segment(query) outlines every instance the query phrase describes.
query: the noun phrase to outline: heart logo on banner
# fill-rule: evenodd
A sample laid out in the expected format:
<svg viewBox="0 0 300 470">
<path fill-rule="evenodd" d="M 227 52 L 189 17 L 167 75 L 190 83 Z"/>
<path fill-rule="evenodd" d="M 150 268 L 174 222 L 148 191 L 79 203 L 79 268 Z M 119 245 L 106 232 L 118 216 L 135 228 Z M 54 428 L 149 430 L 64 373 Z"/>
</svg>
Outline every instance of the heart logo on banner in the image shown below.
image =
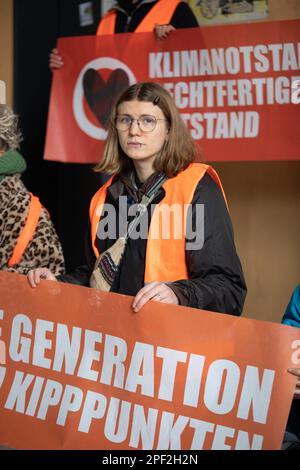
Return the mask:
<svg viewBox="0 0 300 470">
<path fill-rule="evenodd" d="M 129 80 L 127 74 L 121 69 L 116 69 L 110 74 L 109 78 L 106 82 L 101 75 L 95 69 L 89 69 L 84 73 L 83 80 L 83 85 L 84 95 L 89 107 L 103 128 L 107 129 L 109 115 L 116 100 L 120 95 L 129 85 Z"/>
</svg>

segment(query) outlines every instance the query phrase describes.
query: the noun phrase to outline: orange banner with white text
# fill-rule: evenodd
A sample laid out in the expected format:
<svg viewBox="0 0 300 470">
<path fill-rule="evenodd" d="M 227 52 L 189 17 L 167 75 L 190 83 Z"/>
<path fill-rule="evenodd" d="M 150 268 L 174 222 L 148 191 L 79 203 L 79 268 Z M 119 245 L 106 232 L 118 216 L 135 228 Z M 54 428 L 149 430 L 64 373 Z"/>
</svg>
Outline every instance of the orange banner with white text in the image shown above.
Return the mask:
<svg viewBox="0 0 300 470">
<path fill-rule="evenodd" d="M 45 280 L 35 289 L 30 288 L 24 275 L 0 272 L 0 340 L 1 344 L 0 379 L 0 443 L 19 449 L 194 449 L 280 449 L 296 379 L 285 370 L 300 363 L 299 329 L 271 323 L 165 304 L 151 301 L 137 315 L 131 310 L 131 297 Z"/>
<path fill-rule="evenodd" d="M 130 85 L 138 81 L 152 81 L 160 83 L 171 93 L 180 112 L 199 148 L 199 158 L 209 161 L 300 160 L 300 135 L 299 130 L 300 106 L 300 20 L 287 20 L 272 22 L 195 28 L 173 31 L 168 39 L 159 41 L 150 33 L 131 33 L 93 37 L 64 38 L 59 40 L 58 47 L 65 64 L 59 71 L 54 71 L 45 152 L 45 159 L 79 163 L 94 163 L 100 161 L 107 130 L 109 114 L 118 95 Z"/>
</svg>

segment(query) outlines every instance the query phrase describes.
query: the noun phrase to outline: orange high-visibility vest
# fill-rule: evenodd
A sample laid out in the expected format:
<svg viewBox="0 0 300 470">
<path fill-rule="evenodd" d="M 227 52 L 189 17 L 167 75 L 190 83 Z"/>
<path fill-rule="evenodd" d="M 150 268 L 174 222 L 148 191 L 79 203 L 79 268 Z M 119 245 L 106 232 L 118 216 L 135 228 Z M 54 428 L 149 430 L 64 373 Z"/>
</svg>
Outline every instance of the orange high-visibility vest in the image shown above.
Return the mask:
<svg viewBox="0 0 300 470">
<path fill-rule="evenodd" d="M 169 24 L 176 8 L 179 2 L 178 0 L 159 0 L 153 7 L 146 16 L 141 22 L 138 26 L 134 32 L 152 32 L 156 24 Z M 105 15 L 100 21 L 96 35 L 114 34 L 117 12 L 116 10 L 109 10 Z"/>
<path fill-rule="evenodd" d="M 146 252 L 146 256 L 144 280 L 146 282 L 158 281 L 163 282 L 170 282 L 181 279 L 188 279 L 187 267 L 185 257 L 185 247 L 186 243 L 185 234 L 185 228 L 181 221 L 181 230 L 184 235 L 176 239 L 173 232 L 179 227 L 175 225 L 174 219 L 170 226 L 170 237 L 164 239 L 162 218 L 164 213 L 163 211 L 164 207 L 174 207 L 179 204 L 182 208 L 191 203 L 198 183 L 207 172 L 218 185 L 222 191 L 226 203 L 226 198 L 219 177 L 213 168 L 207 165 L 199 163 L 193 163 L 186 169 L 173 178 L 168 179 L 163 185 L 165 192 L 165 196 L 155 207 L 151 220 L 148 235 Z M 97 229 L 106 198 L 107 189 L 111 184 L 113 177 L 108 182 L 100 188 L 91 201 L 90 210 L 91 234 L 94 252 L 97 258 L 99 256 L 99 252 L 96 246 Z"/>
<path fill-rule="evenodd" d="M 30 193 L 30 203 L 29 207 L 28 214 L 25 225 L 20 234 L 14 249 L 11 257 L 8 263 L 8 266 L 11 267 L 19 263 L 29 243 L 32 238 L 39 220 L 40 215 L 42 210 L 42 206 L 38 198 Z"/>
</svg>

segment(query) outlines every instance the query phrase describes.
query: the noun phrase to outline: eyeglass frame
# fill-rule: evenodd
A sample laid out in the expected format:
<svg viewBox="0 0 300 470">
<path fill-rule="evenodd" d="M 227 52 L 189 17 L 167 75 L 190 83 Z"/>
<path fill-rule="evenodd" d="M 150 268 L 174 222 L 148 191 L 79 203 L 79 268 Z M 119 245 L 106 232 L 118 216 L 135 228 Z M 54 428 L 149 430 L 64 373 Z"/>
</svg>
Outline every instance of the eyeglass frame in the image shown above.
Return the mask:
<svg viewBox="0 0 300 470">
<path fill-rule="evenodd" d="M 133 118 L 129 115 L 125 114 L 120 114 L 115 117 L 115 123 L 114 121 L 115 127 L 115 128 L 121 132 L 125 132 L 129 130 L 132 126 L 133 122 L 136 121 L 138 126 L 139 130 L 144 133 L 150 133 L 154 131 L 157 126 L 157 122 L 160 121 L 169 121 L 168 119 L 164 118 L 158 118 L 155 116 L 148 114 L 141 115 L 139 118 Z M 154 119 L 155 119 L 155 125 L 152 130 L 147 131 L 143 131 L 145 130 L 141 129 L 139 120 L 143 117 L 147 117 L 148 116 Z M 130 123 L 126 129 L 118 129 L 116 124 L 117 118 L 120 116 L 125 116 L 129 118 L 130 119 Z"/>
</svg>

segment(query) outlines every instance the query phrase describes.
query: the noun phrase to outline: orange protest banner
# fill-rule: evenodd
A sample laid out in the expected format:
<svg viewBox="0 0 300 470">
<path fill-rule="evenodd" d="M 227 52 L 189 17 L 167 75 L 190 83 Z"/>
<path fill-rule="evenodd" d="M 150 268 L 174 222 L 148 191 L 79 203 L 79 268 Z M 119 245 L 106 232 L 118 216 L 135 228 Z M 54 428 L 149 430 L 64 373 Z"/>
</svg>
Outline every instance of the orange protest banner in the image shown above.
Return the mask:
<svg viewBox="0 0 300 470">
<path fill-rule="evenodd" d="M 34 449 L 267 449 L 280 449 L 296 379 L 285 371 L 299 362 L 299 329 L 271 323 L 164 304 L 152 301 L 138 314 L 133 314 L 130 297 L 45 280 L 35 289 L 30 288 L 24 276 L 0 272 L 0 315 L 1 341 L 6 347 L 5 361 L 0 364 L 0 442 L 15 448 Z"/>
<path fill-rule="evenodd" d="M 45 159 L 79 163 L 95 163 L 99 161 L 107 133 L 107 125 L 110 111 L 118 96 L 130 85 L 139 81 L 157 81 L 169 91 L 200 150 L 200 158 L 209 161 L 300 160 L 300 135 L 298 129 L 300 113 L 300 19 L 271 22 L 194 28 L 173 31 L 165 41 L 157 41 L 152 33 L 131 33 L 93 37 L 61 38 L 58 43 L 58 48 L 64 59 L 64 67 L 54 73 L 49 114 L 45 154 Z"/>
</svg>

